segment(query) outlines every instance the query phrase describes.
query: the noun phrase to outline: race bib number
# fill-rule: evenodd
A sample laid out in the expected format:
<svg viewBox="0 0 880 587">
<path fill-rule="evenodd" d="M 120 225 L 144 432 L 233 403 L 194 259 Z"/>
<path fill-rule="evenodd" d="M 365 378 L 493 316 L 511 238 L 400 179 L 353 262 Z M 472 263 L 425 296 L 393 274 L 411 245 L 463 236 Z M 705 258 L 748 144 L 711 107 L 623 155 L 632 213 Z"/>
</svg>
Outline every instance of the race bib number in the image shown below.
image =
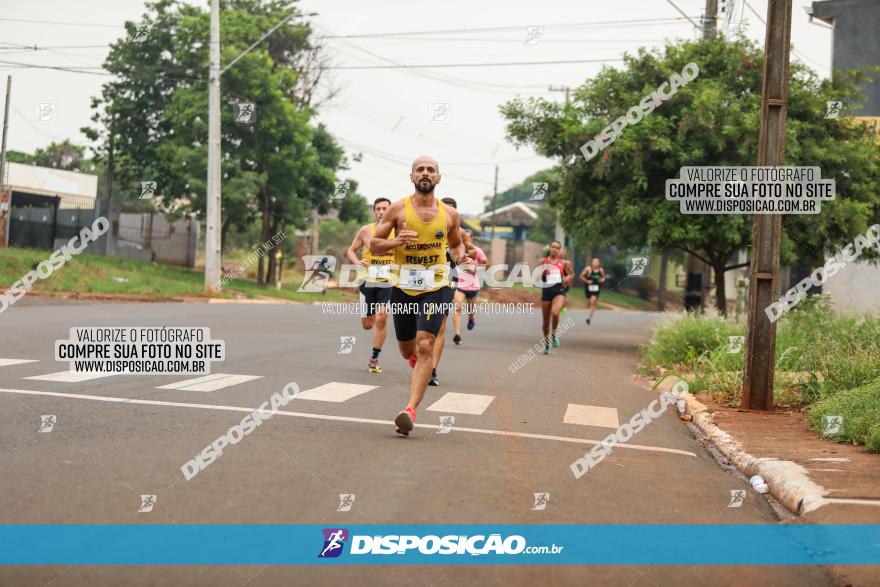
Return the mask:
<svg viewBox="0 0 880 587">
<path fill-rule="evenodd" d="M 588 291 L 593 292 L 599 291 L 599 285 L 592 284 L 588 286 Z"/>
<path fill-rule="evenodd" d="M 548 273 L 546 284 L 558 284 L 562 282 L 562 275 L 559 273 Z"/>
<path fill-rule="evenodd" d="M 370 265 L 368 269 L 368 274 L 371 279 L 389 279 L 391 271 L 390 265 Z"/>
<path fill-rule="evenodd" d="M 429 289 L 435 285 L 435 270 L 433 269 L 418 270 L 408 269 L 405 273 L 404 285 L 407 289 L 418 290 L 424 290 Z"/>
</svg>

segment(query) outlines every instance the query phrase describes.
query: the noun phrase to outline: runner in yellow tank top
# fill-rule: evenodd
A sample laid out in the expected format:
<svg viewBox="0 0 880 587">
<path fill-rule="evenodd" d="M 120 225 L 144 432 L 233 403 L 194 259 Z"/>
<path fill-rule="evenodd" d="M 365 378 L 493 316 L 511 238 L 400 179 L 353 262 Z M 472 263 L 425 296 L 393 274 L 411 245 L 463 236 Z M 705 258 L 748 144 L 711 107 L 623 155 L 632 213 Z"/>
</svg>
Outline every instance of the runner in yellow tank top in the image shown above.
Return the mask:
<svg viewBox="0 0 880 587">
<path fill-rule="evenodd" d="M 396 272 L 391 275 L 392 288 L 391 301 L 394 324 L 401 354 L 414 368 L 410 385 L 410 400 L 405 409 L 398 414 L 395 424 L 399 433 L 406 435 L 413 429 L 418 405 L 423 399 L 432 368 L 433 350 L 438 332 L 452 298 L 452 291 L 449 286 L 450 272 L 445 256 L 447 248 L 455 264 L 471 263 L 460 237 L 460 223 L 458 213 L 435 198 L 434 190 L 441 178 L 437 161 L 430 157 L 422 156 L 414 161 L 410 176 L 415 188 L 415 193 L 391 205 L 377 226 L 369 245 L 372 253 L 379 255 L 394 251 Z M 390 237 L 392 229 L 397 233 L 395 237 Z"/>
<path fill-rule="evenodd" d="M 359 288 L 362 326 L 366 331 L 376 327 L 373 339 L 372 355 L 369 361 L 368 368 L 370 372 L 378 373 L 382 371 L 379 365 L 379 356 L 387 333 L 387 305 L 390 300 L 391 291 L 389 278 L 394 258 L 391 252 L 384 255 L 373 255 L 369 249 L 369 242 L 375 231 L 376 223 L 381 219 L 392 202 L 387 198 L 381 197 L 374 200 L 373 211 L 376 222 L 360 227 L 347 252 L 348 260 L 355 264 L 361 265 L 364 269 L 358 276 L 358 281 L 363 280 Z M 363 259 L 358 259 L 358 252 L 362 249 Z"/>
</svg>

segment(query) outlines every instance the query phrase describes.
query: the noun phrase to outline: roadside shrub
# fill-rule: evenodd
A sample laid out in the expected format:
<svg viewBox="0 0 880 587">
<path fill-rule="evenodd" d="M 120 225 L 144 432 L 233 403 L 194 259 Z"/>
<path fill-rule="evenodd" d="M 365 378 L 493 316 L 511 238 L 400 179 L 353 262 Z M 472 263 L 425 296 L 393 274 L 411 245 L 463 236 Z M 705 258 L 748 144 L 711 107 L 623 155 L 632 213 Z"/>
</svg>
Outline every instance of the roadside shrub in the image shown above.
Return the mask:
<svg viewBox="0 0 880 587">
<path fill-rule="evenodd" d="M 850 442 L 863 445 L 871 452 L 880 452 L 880 378 L 870 383 L 854 389 L 843 391 L 818 401 L 810 408 L 809 421 L 812 428 L 827 438 L 839 442 Z M 842 416 L 841 429 L 836 434 L 824 434 L 827 416 Z"/>
</svg>

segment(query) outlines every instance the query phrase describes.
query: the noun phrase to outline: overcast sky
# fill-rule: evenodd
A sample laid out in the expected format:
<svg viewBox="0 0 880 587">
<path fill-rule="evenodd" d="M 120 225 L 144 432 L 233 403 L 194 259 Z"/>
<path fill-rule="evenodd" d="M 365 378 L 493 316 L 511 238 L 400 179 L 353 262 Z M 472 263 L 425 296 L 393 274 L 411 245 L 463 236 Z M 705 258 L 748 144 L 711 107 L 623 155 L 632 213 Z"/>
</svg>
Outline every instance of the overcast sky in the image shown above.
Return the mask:
<svg viewBox="0 0 880 587">
<path fill-rule="evenodd" d="M 352 0 L 302 0 L 299 5 L 302 11 L 319 13 L 311 18 L 318 34 L 350 37 L 326 39 L 327 53 L 337 67 L 389 64 L 492 64 L 487 66 L 416 69 L 337 69 L 332 72 L 333 83 L 343 89 L 338 97 L 322 109 L 320 116 L 349 154 L 364 153 L 361 163 L 354 162 L 347 174 L 360 182 L 360 192 L 370 199 L 383 195 L 396 199 L 413 191 L 408 179 L 409 164 L 417 155 L 430 154 L 440 162 L 443 178 L 437 194 L 455 197 L 464 213 L 482 212 L 484 196 L 491 194 L 495 164 L 500 165 L 499 192 L 552 163 L 527 149 L 517 151 L 506 140 L 499 105 L 517 95 L 564 100 L 564 94 L 548 87 L 578 86 L 602 67 L 601 62 L 503 66 L 498 63 L 601 60 L 616 66 L 623 53 L 644 46 L 662 46 L 665 40 L 696 37 L 700 34 L 667 0 L 553 1 L 514 3 L 504 0 L 387 1 L 366 3 Z M 27 2 L 0 0 L 0 74 L 13 76 L 8 148 L 27 152 L 64 139 L 87 145 L 79 129 L 90 123 L 90 101 L 107 77 L 17 66 L 10 63 L 45 66 L 100 67 L 111 42 L 123 34 L 125 20 L 139 21 L 145 4 L 137 0 L 31 0 Z M 803 8 L 811 2 L 794 0 L 792 37 L 797 56 L 824 77 L 830 76 L 831 30 L 823 24 L 810 24 Z M 732 29 L 742 20 L 749 36 L 763 44 L 765 27 L 741 0 L 727 0 Z M 675 0 L 675 4 L 698 23 L 704 0 Z M 54 121 L 38 122 L 38 103 L 55 103 Z M 749 4 L 766 19 L 766 0 L 749 0 Z M 34 52 L 17 45 L 52 47 Z M 392 36 L 357 36 L 377 33 L 409 33 Z M 723 16 L 719 26 L 724 29 L 728 20 Z"/>
</svg>

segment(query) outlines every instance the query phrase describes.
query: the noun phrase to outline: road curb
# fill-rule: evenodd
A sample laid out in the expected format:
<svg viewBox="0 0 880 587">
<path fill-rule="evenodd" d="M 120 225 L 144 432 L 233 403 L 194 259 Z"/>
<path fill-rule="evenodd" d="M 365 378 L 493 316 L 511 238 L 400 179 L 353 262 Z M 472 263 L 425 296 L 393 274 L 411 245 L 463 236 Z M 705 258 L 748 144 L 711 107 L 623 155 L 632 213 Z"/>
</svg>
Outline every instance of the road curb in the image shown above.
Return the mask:
<svg viewBox="0 0 880 587">
<path fill-rule="evenodd" d="M 806 469 L 797 463 L 790 461 L 784 461 L 771 457 L 758 458 L 748 453 L 734 437 L 717 426 L 713 421 L 714 414 L 703 404 L 690 394 L 685 396 L 686 406 L 686 413 L 692 417 L 692 421 L 731 463 L 746 476 L 761 475 L 769 487 L 770 494 L 794 514 L 801 515 L 819 508 L 828 503 L 824 496 L 824 489 L 811 480 Z"/>
</svg>

